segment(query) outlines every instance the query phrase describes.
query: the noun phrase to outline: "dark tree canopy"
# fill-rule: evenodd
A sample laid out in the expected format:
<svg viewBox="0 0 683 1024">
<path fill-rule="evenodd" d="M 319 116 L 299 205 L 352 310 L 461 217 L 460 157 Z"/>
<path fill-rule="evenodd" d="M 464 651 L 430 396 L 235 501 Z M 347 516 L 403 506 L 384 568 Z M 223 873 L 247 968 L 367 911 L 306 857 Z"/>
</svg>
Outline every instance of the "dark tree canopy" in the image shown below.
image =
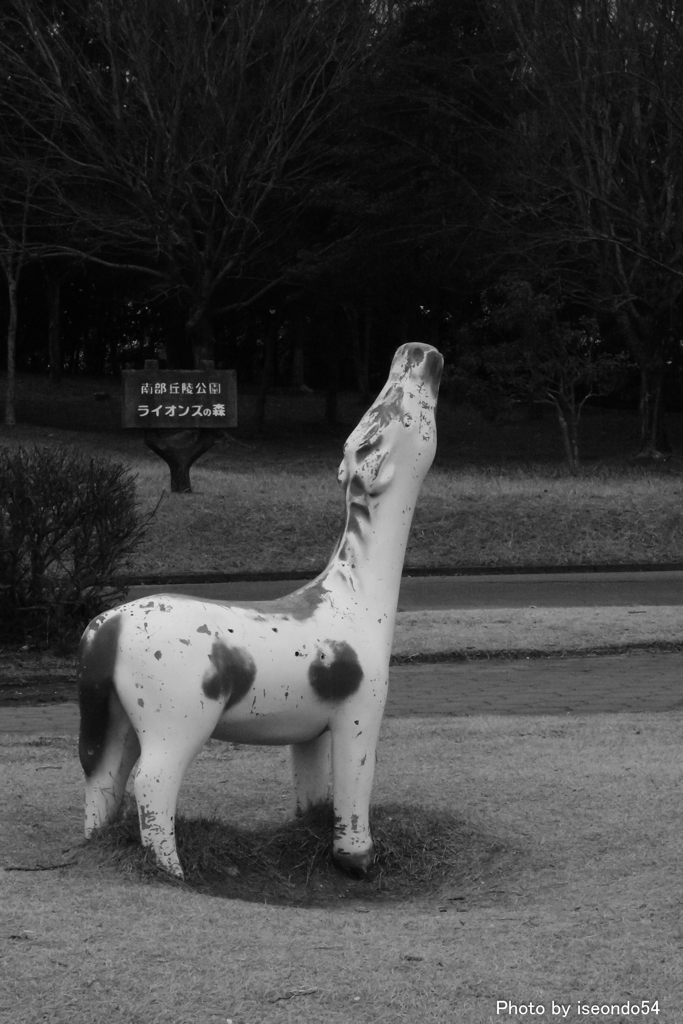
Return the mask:
<svg viewBox="0 0 683 1024">
<path fill-rule="evenodd" d="M 183 363 L 220 354 L 251 375 L 260 373 L 263 395 L 286 361 L 299 380 L 303 355 L 334 387 L 350 373 L 365 394 L 370 388 L 373 360 L 402 340 L 417 336 L 449 348 L 451 361 L 459 359 L 459 327 L 482 319 L 484 298 L 512 276 L 533 294 L 559 296 L 557 336 L 570 337 L 584 317 L 596 323 L 602 351 L 627 352 L 640 368 L 641 455 L 664 453 L 664 384 L 680 359 L 683 235 L 680 182 L 683 171 L 683 0 L 462 0 L 32 0 L 6 0 L 0 10 L 0 251 L 16 337 L 19 291 L 44 287 L 49 309 L 49 366 L 56 377 L 66 357 L 59 348 L 59 317 L 86 322 L 67 307 L 79 288 L 101 320 L 104 306 L 94 295 L 108 280 L 121 342 L 103 327 L 83 343 L 87 365 L 115 368 L 131 353 L 136 331 L 138 359 L 165 333 L 172 358 Z"/>
<path fill-rule="evenodd" d="M 683 6 L 680 0 L 583 0 L 570 4 L 557 0 L 537 4 L 528 0 L 501 0 L 500 6 L 515 36 L 517 107 L 510 122 L 512 166 L 510 189 L 516 201 L 507 205 L 514 218 L 519 247 L 530 263 L 544 270 L 552 264 L 565 289 L 618 330 L 641 369 L 642 454 L 655 455 L 665 446 L 661 420 L 663 375 L 678 328 L 678 307 L 683 288 L 683 208 L 680 185 L 683 168 Z"/>
<path fill-rule="evenodd" d="M 345 88 L 367 59 L 373 19 L 360 4 L 333 2 L 321 6 L 297 0 L 188 0 L 170 4 L 165 0 L 66 0 L 49 6 L 35 0 L 11 0 L 3 20 L 11 30 L 0 47 L 0 67 L 13 85 L 3 109 L 20 122 L 32 158 L 50 166 L 58 181 L 55 202 L 70 212 L 72 231 L 53 249 L 136 269 L 153 291 L 174 292 L 184 307 L 197 358 L 211 354 L 213 316 L 222 309 L 252 301 L 282 279 L 298 257 L 291 244 L 292 230 L 311 193 L 326 140 L 344 104 Z"/>
</svg>

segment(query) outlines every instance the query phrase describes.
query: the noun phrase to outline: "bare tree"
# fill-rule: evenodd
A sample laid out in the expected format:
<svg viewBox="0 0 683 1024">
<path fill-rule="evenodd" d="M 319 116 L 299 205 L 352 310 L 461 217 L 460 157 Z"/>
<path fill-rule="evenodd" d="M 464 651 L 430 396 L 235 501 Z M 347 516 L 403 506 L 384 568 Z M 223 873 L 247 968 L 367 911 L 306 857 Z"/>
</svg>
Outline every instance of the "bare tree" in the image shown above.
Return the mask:
<svg viewBox="0 0 683 1024">
<path fill-rule="evenodd" d="M 103 0 L 87 4 L 81 0 L 8 0 L 0 19 L 7 30 L 0 42 L 0 77 L 6 84 L 0 104 L 22 122 L 28 158 L 48 162 L 58 177 L 54 200 L 70 215 L 69 239 L 52 240 L 44 254 L 69 254 L 136 271 L 148 281 L 151 293 L 174 293 L 183 308 L 196 362 L 213 356 L 213 318 L 220 312 L 254 301 L 286 277 L 297 260 L 299 220 L 327 158 L 326 147 L 345 104 L 345 91 L 370 54 L 376 26 L 371 1 L 333 0 L 324 4 L 301 0 Z"/>
<path fill-rule="evenodd" d="M 579 300 L 615 325 L 642 371 L 640 456 L 659 457 L 667 450 L 662 417 L 662 391 L 666 364 L 678 335 L 677 305 L 683 290 L 683 208 L 680 202 L 683 170 L 683 1 L 675 0 L 576 0 L 502 0 L 501 7 L 514 31 L 517 46 L 516 79 L 519 100 L 514 121 L 518 179 L 507 202 L 516 219 L 519 246 L 538 264 L 551 262 Z"/>
<path fill-rule="evenodd" d="M 7 356 L 7 374 L 5 396 L 5 425 L 16 426 L 16 345 L 18 322 L 18 289 L 21 272 L 29 256 L 27 244 L 28 238 L 28 224 L 32 187 L 28 182 L 21 200 L 14 196 L 15 202 L 19 202 L 18 208 L 10 209 L 7 193 L 3 197 L 4 201 L 0 206 L 0 264 L 6 279 L 8 294 Z M 13 219 L 12 214 L 19 215 Z"/>
<path fill-rule="evenodd" d="M 28 263 L 38 259 L 43 249 L 40 239 L 48 238 L 55 228 L 45 210 L 45 195 L 51 190 L 50 170 L 37 162 L 32 164 L 16 160 L 12 164 L 0 159 L 0 266 L 7 285 L 8 304 L 7 343 L 7 375 L 5 397 L 5 424 L 13 427 L 16 422 L 15 394 L 16 349 L 19 323 L 18 292 L 22 272 Z"/>
<path fill-rule="evenodd" d="M 557 417 L 568 467 L 572 475 L 580 471 L 579 424 L 585 404 L 592 396 L 608 394 L 620 385 L 630 364 L 625 353 L 612 353 L 602 339 L 596 322 L 584 317 L 573 323 L 562 317 L 561 298 L 550 290 L 535 290 L 531 282 L 508 274 L 483 295 L 484 317 L 461 332 L 460 342 L 464 352 L 457 367 L 451 373 L 451 378 L 474 403 L 503 407 L 514 401 L 527 400 L 552 405 Z"/>
</svg>

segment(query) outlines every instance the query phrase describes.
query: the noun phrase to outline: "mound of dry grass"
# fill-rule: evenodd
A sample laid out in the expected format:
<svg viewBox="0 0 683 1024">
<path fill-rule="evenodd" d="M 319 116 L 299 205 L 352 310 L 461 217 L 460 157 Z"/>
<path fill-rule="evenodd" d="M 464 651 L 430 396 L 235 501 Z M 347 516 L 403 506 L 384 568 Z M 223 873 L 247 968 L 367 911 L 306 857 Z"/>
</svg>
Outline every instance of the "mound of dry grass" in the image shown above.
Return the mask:
<svg viewBox="0 0 683 1024">
<path fill-rule="evenodd" d="M 321 906 L 343 899 L 370 901 L 409 901 L 430 898 L 459 900 L 491 884 L 505 862 L 508 875 L 516 854 L 501 841 L 444 810 L 429 810 L 412 805 L 390 804 L 372 808 L 371 821 L 377 852 L 376 866 L 368 880 L 356 881 L 337 870 L 332 861 L 332 806 L 321 807 L 282 824 L 245 828 L 213 818 L 177 818 L 177 846 L 186 877 L 184 884 L 175 881 L 157 867 L 150 854 L 141 848 L 136 813 L 130 805 L 120 823 L 98 832 L 83 856 L 115 864 L 119 871 L 225 898 L 293 906 Z"/>
</svg>

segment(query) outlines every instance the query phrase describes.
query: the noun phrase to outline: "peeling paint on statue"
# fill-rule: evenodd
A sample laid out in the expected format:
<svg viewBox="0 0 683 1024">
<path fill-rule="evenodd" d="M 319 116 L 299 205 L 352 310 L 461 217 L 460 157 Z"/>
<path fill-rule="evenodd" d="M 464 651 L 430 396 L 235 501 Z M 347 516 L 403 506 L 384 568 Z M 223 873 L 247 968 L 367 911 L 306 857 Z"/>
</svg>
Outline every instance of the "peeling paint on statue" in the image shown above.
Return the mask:
<svg viewBox="0 0 683 1024">
<path fill-rule="evenodd" d="M 334 798 L 333 857 L 340 867 L 359 877 L 367 872 L 375 858 L 368 817 L 378 735 L 387 694 L 388 672 L 402 566 L 415 503 L 436 449 L 435 408 L 443 360 L 436 348 L 409 343 L 396 351 L 386 386 L 346 442 L 339 477 L 346 494 L 346 523 L 327 567 L 317 579 L 284 598 L 247 605 L 165 595 L 126 604 L 92 621 L 79 647 L 80 757 L 86 778 L 85 835 L 117 819 L 128 777 L 137 761 L 134 782 L 142 840 L 166 870 L 182 878 L 175 842 L 175 814 L 179 788 L 188 766 L 209 738 L 244 743 L 291 745 L 297 811 Z"/>
</svg>

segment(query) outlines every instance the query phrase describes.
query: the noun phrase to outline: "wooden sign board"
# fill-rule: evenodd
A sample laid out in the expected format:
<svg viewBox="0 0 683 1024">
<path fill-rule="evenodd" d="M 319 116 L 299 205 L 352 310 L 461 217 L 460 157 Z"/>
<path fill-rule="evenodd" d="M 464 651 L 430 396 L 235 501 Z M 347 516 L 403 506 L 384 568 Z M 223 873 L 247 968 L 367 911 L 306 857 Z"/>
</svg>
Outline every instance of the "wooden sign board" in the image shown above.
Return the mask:
<svg viewBox="0 0 683 1024">
<path fill-rule="evenodd" d="M 236 374 L 234 370 L 201 370 L 197 371 L 145 369 L 145 370 L 123 370 L 123 397 L 122 424 L 124 428 L 163 429 L 217 429 L 237 426 Z"/>
</svg>

